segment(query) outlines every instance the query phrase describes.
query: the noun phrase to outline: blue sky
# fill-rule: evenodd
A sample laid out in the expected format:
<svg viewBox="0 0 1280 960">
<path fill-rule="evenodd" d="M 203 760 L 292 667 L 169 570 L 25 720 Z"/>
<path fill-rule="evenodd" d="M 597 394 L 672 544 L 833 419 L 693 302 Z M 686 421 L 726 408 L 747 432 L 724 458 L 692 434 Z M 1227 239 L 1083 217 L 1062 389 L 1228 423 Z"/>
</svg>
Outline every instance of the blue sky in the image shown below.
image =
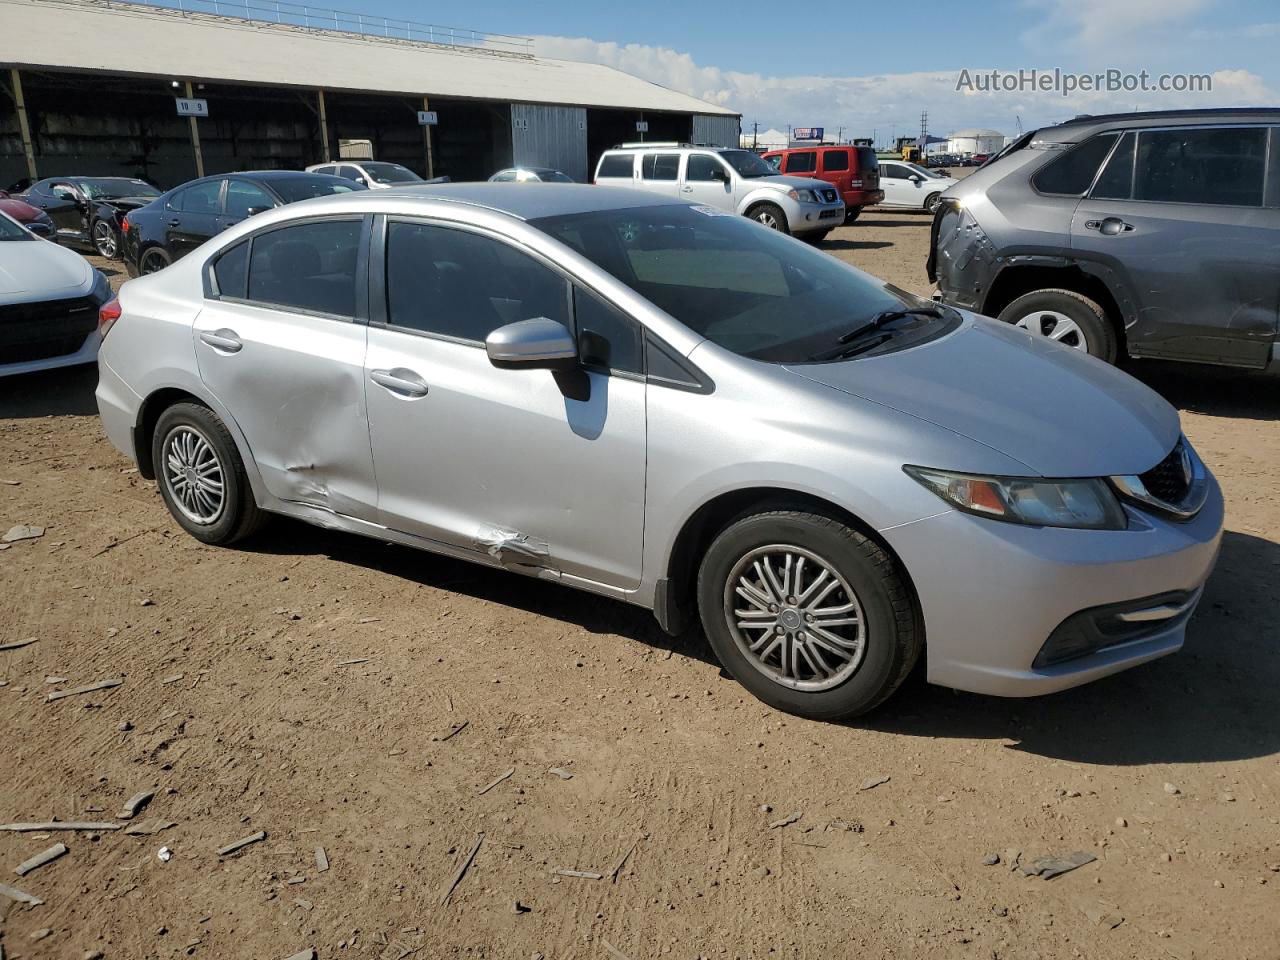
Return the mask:
<svg viewBox="0 0 1280 960">
<path fill-rule="evenodd" d="M 929 110 L 933 134 L 964 126 L 985 126 L 1012 133 L 1018 116 L 1029 127 L 1081 113 L 1158 107 L 1276 104 L 1280 99 L 1280 5 L 1274 0 L 955 0 L 901 0 L 891 3 L 813 1 L 795 5 L 757 0 L 648 0 L 643 5 L 611 2 L 534 3 L 499 0 L 463 6 L 416 3 L 406 0 L 327 0 L 337 6 L 374 14 L 538 37 L 537 49 L 542 55 L 600 61 L 743 112 L 744 126 L 821 125 L 859 135 L 918 129 L 921 110 Z M 1054 93 L 1005 93 L 963 96 L 955 91 L 957 72 L 1034 67 L 1086 73 L 1112 67 L 1129 72 L 1212 74 L 1212 93 L 1103 93 L 1062 98 Z"/>
</svg>

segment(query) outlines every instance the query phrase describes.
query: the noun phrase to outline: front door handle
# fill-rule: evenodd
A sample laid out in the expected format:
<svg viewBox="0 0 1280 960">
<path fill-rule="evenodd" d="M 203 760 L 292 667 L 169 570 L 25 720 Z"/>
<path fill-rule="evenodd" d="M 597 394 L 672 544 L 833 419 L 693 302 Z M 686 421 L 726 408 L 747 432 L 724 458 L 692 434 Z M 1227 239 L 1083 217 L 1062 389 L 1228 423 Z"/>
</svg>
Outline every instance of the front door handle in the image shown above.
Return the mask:
<svg viewBox="0 0 1280 960">
<path fill-rule="evenodd" d="M 685 193 L 693 193 L 693 187 L 689 185 L 681 186 L 681 191 Z"/>
<path fill-rule="evenodd" d="M 234 330 L 222 328 L 215 331 L 204 331 L 200 333 L 200 340 L 221 352 L 231 354 L 239 352 L 244 345 Z"/>
<path fill-rule="evenodd" d="M 176 218 L 172 218 L 167 221 L 168 225 L 172 227 L 180 226 L 180 220 Z"/>
<path fill-rule="evenodd" d="M 1134 226 L 1116 217 L 1108 217 L 1101 220 L 1087 220 L 1084 225 L 1086 229 L 1097 230 L 1102 236 L 1114 236 L 1124 233 L 1134 231 Z"/>
<path fill-rule="evenodd" d="M 371 372 L 370 377 L 373 382 L 394 393 L 413 399 L 424 397 L 428 394 L 428 385 L 416 372 L 403 368 L 395 368 L 390 370 L 378 369 Z"/>
</svg>

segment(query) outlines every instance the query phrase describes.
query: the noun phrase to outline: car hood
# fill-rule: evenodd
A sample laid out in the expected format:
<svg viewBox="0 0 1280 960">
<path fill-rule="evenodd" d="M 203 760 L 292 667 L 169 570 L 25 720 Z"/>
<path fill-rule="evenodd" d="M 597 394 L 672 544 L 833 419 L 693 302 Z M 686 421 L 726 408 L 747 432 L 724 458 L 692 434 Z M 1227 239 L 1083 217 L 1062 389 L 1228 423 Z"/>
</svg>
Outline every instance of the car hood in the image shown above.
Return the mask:
<svg viewBox="0 0 1280 960">
<path fill-rule="evenodd" d="M 748 184 L 769 186 L 784 192 L 794 189 L 808 189 L 831 188 L 832 184 L 813 178 L 798 177 L 790 175 L 773 175 L 753 178 L 745 178 L 744 182 Z"/>
<path fill-rule="evenodd" d="M 1136 474 L 1150 469 L 1166 456 L 1181 435 L 1177 411 L 1153 391 L 1118 369 L 1074 350 L 996 321 L 969 316 L 959 330 L 926 344 L 897 352 L 833 363 L 790 366 L 791 372 L 829 387 L 892 408 L 953 431 L 1027 465 L 1029 474 L 1061 478 Z M 922 464 L 946 470 L 948 463 Z"/>
<path fill-rule="evenodd" d="M 38 300 L 68 298 L 86 295 L 93 287 L 93 270 L 85 259 L 74 251 L 45 240 L 0 241 L 0 305 Z"/>
<path fill-rule="evenodd" d="M 0 211 L 8 215 L 19 222 L 25 224 L 38 218 L 43 211 L 21 200 L 0 198 Z"/>
<path fill-rule="evenodd" d="M 97 204 L 108 206 L 123 211 L 133 210 L 149 204 L 154 201 L 157 197 L 121 197 L 93 201 Z"/>
</svg>

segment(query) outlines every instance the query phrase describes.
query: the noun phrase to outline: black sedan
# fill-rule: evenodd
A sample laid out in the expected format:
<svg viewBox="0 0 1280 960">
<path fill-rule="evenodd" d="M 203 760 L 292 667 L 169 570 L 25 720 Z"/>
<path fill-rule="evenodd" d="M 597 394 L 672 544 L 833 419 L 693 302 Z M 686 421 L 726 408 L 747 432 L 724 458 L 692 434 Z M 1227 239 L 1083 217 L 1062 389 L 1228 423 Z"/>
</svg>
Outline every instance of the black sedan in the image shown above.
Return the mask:
<svg viewBox="0 0 1280 960">
<path fill-rule="evenodd" d="M 167 266 L 223 230 L 246 218 L 274 207 L 307 199 L 366 189 L 342 177 L 295 171 L 259 171 L 210 176 L 186 183 L 157 197 L 149 204 L 128 214 L 123 231 L 123 258 L 130 276 L 153 273 Z"/>
<path fill-rule="evenodd" d="M 45 212 L 53 221 L 59 242 L 91 247 L 100 255 L 115 260 L 120 250 L 121 222 L 128 212 L 147 204 L 160 195 L 160 190 L 143 180 L 134 178 L 69 176 L 42 179 L 31 185 L 23 199 L 29 204 Z"/>
</svg>

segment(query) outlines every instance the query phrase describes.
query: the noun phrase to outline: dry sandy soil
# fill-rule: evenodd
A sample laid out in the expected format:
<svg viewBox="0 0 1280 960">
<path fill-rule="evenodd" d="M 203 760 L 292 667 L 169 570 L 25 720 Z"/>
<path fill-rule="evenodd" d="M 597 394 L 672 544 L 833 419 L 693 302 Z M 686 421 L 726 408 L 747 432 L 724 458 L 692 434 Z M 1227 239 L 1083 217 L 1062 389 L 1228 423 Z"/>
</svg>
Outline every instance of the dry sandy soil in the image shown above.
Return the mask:
<svg viewBox="0 0 1280 960">
<path fill-rule="evenodd" d="M 1181 654 L 1076 691 L 1024 702 L 959 694 L 912 679 L 879 713 L 850 726 L 804 722 L 761 706 L 718 670 L 699 635 L 667 639 L 644 611 L 554 586 L 281 520 L 240 550 L 207 548 L 180 532 L 156 494 L 104 440 L 94 414 L 92 369 L 0 380 L 0 531 L 20 522 L 46 526 L 45 535 L 0 552 L 0 642 L 38 641 L 0 655 L 0 821 L 106 820 L 139 790 L 155 794 L 132 823 L 172 822 L 158 834 L 0 832 L 1 881 L 45 900 L 33 908 L 0 897 L 0 938 L 6 958 L 283 958 L 313 947 L 320 958 L 839 958 L 1280 957 L 1280 675 L 1275 588 L 1280 570 L 1280 400 L 1275 383 L 1227 372 L 1134 367 L 1182 410 L 1187 432 L 1221 479 L 1230 505 L 1222 557 Z M 828 251 L 924 293 L 925 217 L 874 213 L 831 236 Z M 1087 850 L 1098 860 L 1049 882 L 1011 870 L 1012 860 Z M 70 853 L 21 878 L 12 867 L 61 840 Z M 120 687 L 49 702 L 47 693 L 116 678 Z M 262 830 L 266 838 L 226 857 L 218 848 Z M 482 836 L 475 859 L 446 903 L 441 897 Z"/>
</svg>

